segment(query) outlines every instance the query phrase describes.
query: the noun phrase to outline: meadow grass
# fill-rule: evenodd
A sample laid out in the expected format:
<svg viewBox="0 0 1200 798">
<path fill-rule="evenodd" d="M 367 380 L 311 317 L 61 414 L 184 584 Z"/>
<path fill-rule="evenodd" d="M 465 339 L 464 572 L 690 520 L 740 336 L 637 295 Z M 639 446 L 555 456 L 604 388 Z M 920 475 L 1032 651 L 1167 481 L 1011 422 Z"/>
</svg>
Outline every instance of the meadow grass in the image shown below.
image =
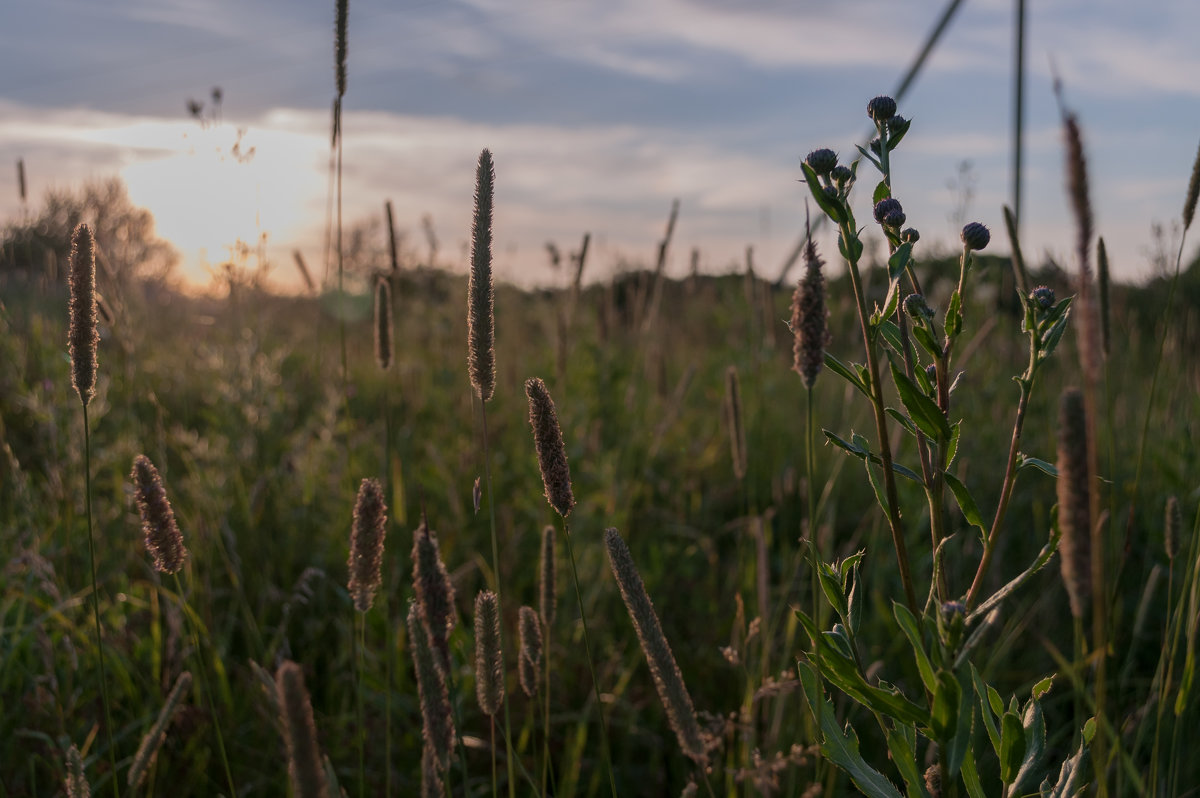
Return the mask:
<svg viewBox="0 0 1200 798">
<path fill-rule="evenodd" d="M 861 759 L 897 792 L 1020 784 L 1022 760 L 988 724 L 1114 794 L 1168 794 L 1200 778 L 1200 764 L 1182 754 L 1193 721 L 1197 587 L 1197 367 L 1194 316 L 1160 326 L 1165 280 L 1142 287 L 1111 284 L 1107 368 L 1120 389 L 1105 394 L 1099 434 L 1105 504 L 1122 523 L 1104 526 L 1104 643 L 1080 643 L 1058 566 L 1026 573 L 1054 536 L 1059 395 L 1084 379 L 1070 335 L 1027 393 L 1011 380 L 1029 369 L 1021 324 L 1054 324 L 1051 308 L 1075 292 L 1071 274 L 1031 268 L 1030 282 L 1048 285 L 1058 299 L 996 314 L 994 298 L 974 295 L 974 274 L 1012 267 L 965 244 L 959 257 L 912 259 L 899 270 L 938 310 L 936 344 L 948 337 L 940 316 L 957 292 L 964 321 L 952 342 L 954 369 L 966 371 L 954 393 L 953 419 L 962 425 L 952 457 L 932 432 L 906 435 L 919 403 L 891 388 L 895 373 L 908 377 L 937 401 L 956 376 L 939 361 L 930 375 L 881 348 L 866 392 L 826 371 L 807 383 L 794 373 L 791 291 L 740 275 L 670 280 L 658 271 L 542 293 L 497 286 L 486 457 L 471 429 L 478 386 L 471 386 L 463 300 L 467 279 L 407 265 L 388 274 L 395 309 L 390 368 L 380 370 L 372 342 L 381 324 L 367 312 L 347 322 L 346 382 L 339 357 L 340 342 L 313 340 L 312 323 L 328 307 L 317 297 L 244 296 L 237 316 L 229 303 L 133 285 L 120 298 L 126 317 L 101 336 L 123 339 L 127 356 L 98 373 L 89 409 L 95 421 L 89 446 L 80 447 L 62 284 L 0 275 L 0 506 L 6 565 L 0 570 L 0 787 L 10 796 L 51 794 L 82 768 L 93 795 L 125 785 L 145 731 L 194 656 L 212 667 L 199 696 L 183 696 L 142 784 L 184 795 L 285 794 L 290 766 L 299 795 L 329 790 L 323 755 L 336 777 L 366 794 L 671 794 L 706 784 L 717 794 L 799 794 L 819 778 L 828 795 L 872 783 L 827 752 L 819 771 L 813 745 L 830 746 L 849 723 Z M 380 612 L 357 612 L 348 581 L 349 463 L 397 464 L 379 475 L 396 530 L 438 527 L 436 556 L 452 589 L 431 628 L 400 557 L 380 557 Z M 188 602 L 161 601 L 165 593 L 141 546 L 128 472 L 133 456 L 146 452 L 162 471 L 188 544 Z M 864 359 L 871 307 L 886 304 L 892 275 L 863 256 L 854 271 L 826 273 L 827 351 L 843 365 Z M 498 645 L 503 700 L 480 709 L 475 693 L 473 596 L 495 589 L 497 640 L 533 637 L 529 607 L 538 605 L 543 672 L 526 647 Z M 675 665 L 647 664 L 608 561 L 603 530 L 616 527 Z M 570 473 L 540 459 L 527 419 L 526 379 L 555 374 L 540 390 L 562 402 L 554 410 Z M 871 483 L 860 459 L 830 443 L 809 455 L 810 425 L 852 441 L 851 430 L 872 446 L 880 429 L 893 459 L 919 478 Z M 576 606 L 556 610 L 555 533 L 542 530 L 567 510 Z M 680 707 L 660 704 L 661 674 L 676 671 L 696 714 L 680 739 Z M 94 512 L 96 589 L 86 589 L 82 514 Z M 492 715 L 511 702 L 510 758 L 490 736 Z M 1200 290 L 1200 269 L 1182 267 L 1171 300 Z M 916 340 L 928 329 L 919 305 L 895 328 Z M 1097 658 L 1113 657 L 1104 704 L 1096 705 Z M 476 515 L 471 487 L 487 471 L 489 516 Z M 823 645 L 802 644 L 804 607 Z M 875 690 L 936 710 L 926 719 Z M 644 335 L 649 307 L 669 336 Z M 942 489 L 969 485 L 978 507 Z M 1079 756 L 1094 741 L 1102 775 Z M 721 425 L 736 389 L 739 423 Z M 79 474 L 93 474 L 90 502 L 78 488 Z M 1160 349 L 1172 367 L 1148 373 Z M 1153 418 L 1144 453 L 1136 431 Z M 861 696 L 902 714 L 896 721 Z"/>
</svg>

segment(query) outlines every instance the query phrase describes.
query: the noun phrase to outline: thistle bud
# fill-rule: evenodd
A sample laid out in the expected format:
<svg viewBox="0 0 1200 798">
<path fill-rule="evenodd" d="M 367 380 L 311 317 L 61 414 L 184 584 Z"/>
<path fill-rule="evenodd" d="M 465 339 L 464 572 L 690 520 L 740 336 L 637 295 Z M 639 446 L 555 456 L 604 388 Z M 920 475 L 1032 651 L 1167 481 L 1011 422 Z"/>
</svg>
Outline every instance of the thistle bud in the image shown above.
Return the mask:
<svg viewBox="0 0 1200 798">
<path fill-rule="evenodd" d="M 827 176 L 838 166 L 838 157 L 836 153 L 827 148 L 820 148 L 809 153 L 805 159 L 805 163 L 819 176 Z"/>
<path fill-rule="evenodd" d="M 900 238 L 902 242 L 915 244 L 919 241 L 920 237 L 919 231 L 915 228 L 909 227 L 901 231 Z"/>
<path fill-rule="evenodd" d="M 965 247 L 969 250 L 973 250 L 977 251 L 985 249 L 990 241 L 990 233 L 987 227 L 980 223 L 976 222 L 971 222 L 963 227 L 960 236 Z"/>
<path fill-rule="evenodd" d="M 903 216 L 903 210 L 900 202 L 894 198 L 888 197 L 875 204 L 873 214 L 876 221 L 883 225 L 889 213 L 898 212 Z"/>
<path fill-rule="evenodd" d="M 882 222 L 883 226 L 892 229 L 897 230 L 906 222 L 906 215 L 900 210 L 892 210 L 887 213 Z"/>
<path fill-rule="evenodd" d="M 1054 306 L 1056 298 L 1055 293 L 1052 288 L 1043 285 L 1037 287 L 1031 292 L 1030 297 L 1031 302 L 1038 308 L 1043 311 L 1048 310 Z"/>
<path fill-rule="evenodd" d="M 830 176 L 832 180 L 840 186 L 843 186 L 853 178 L 853 172 L 850 168 L 843 165 L 838 165 L 831 171 Z"/>
<path fill-rule="evenodd" d="M 904 301 L 904 308 L 907 314 L 913 319 L 919 321 L 923 319 L 932 319 L 934 314 L 923 295 L 913 293 L 907 296 Z"/>
<path fill-rule="evenodd" d="M 882 95 L 876 97 L 869 101 L 867 108 L 868 117 L 877 123 L 887 122 L 895 115 L 897 108 L 896 102 L 891 96 Z"/>
</svg>

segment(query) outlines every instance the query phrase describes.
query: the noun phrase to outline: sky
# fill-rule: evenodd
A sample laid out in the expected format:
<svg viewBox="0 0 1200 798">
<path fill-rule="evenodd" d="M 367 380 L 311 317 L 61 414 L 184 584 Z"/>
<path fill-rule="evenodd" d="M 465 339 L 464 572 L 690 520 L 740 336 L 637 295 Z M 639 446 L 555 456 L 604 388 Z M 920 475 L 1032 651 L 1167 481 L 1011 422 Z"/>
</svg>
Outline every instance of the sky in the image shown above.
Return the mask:
<svg viewBox="0 0 1200 798">
<path fill-rule="evenodd" d="M 651 265 L 674 198 L 681 206 L 667 273 L 685 275 L 695 246 L 706 272 L 741 270 L 750 245 L 758 273 L 774 278 L 803 230 L 806 202 L 798 163 L 812 148 L 830 147 L 848 160 L 869 130 L 866 101 L 893 91 L 946 6 L 946 0 L 828 2 L 819 0 L 349 0 L 348 84 L 343 109 L 343 216 L 347 226 L 382 217 L 384 201 L 393 201 L 397 227 L 414 253 L 425 253 L 421 219 L 428 215 L 439 242 L 439 263 L 465 271 L 476 158 L 487 146 L 496 163 L 495 268 L 497 278 L 531 286 L 563 279 L 548 267 L 547 241 L 568 252 L 590 231 L 589 275 L 598 279 L 625 264 Z M 15 0 L 0 7 L 0 220 L 20 217 L 15 161 L 23 158 L 33 207 L 46 191 L 116 174 L 126 181 L 133 201 L 156 214 L 159 233 L 181 249 L 181 278 L 202 285 L 236 242 L 266 238 L 275 284 L 294 287 L 293 248 L 311 264 L 322 264 L 329 185 L 330 106 L 335 94 L 333 51 L 334 3 L 303 0 Z M 1096 220 L 1118 279 L 1142 279 L 1153 273 L 1154 224 L 1170 229 L 1180 213 L 1200 134 L 1199 4 L 1189 0 L 1059 0 L 1027 3 L 1025 158 L 1021 246 L 1029 260 L 1071 263 L 1072 225 L 1063 187 L 1061 120 L 1052 87 L 1056 73 L 1083 128 Z M 995 252 L 1008 251 L 1000 208 L 1011 201 L 1013 0 L 964 0 L 899 108 L 914 124 L 893 158 L 894 189 L 928 254 L 954 251 L 963 220 L 991 226 Z M 855 213 L 865 221 L 873 179 L 860 180 Z M 827 230 L 817 240 L 834 270 L 837 250 Z M 204 124 L 188 114 L 188 99 L 205 103 Z M 219 120 L 212 117 L 211 89 L 223 93 Z"/>
</svg>

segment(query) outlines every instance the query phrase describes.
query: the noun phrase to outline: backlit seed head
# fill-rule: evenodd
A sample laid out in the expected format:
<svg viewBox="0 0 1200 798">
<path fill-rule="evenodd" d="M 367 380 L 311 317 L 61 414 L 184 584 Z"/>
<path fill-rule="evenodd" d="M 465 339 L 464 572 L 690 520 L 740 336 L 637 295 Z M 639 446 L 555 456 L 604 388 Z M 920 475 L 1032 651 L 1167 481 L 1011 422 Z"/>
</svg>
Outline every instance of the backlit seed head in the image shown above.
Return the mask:
<svg viewBox="0 0 1200 798">
<path fill-rule="evenodd" d="M 95 254 L 93 234 L 87 224 L 79 224 L 73 234 L 69 265 L 69 330 L 68 335 L 69 351 L 72 364 L 72 382 L 84 406 L 88 405 L 95 391 L 97 364 L 97 347 L 99 340 L 97 317 Z"/>
<path fill-rule="evenodd" d="M 806 156 L 805 161 L 812 170 L 819 176 L 829 176 L 838 164 L 838 157 L 836 153 L 830 149 L 826 148 L 819 148 L 811 152 Z"/>
<path fill-rule="evenodd" d="M 363 479 L 358 492 L 353 514 L 348 567 L 349 575 L 348 589 L 358 612 L 366 612 L 371 608 L 376 593 L 382 582 L 381 570 L 387 521 L 387 507 L 384 501 L 383 489 L 377 479 Z"/>
<path fill-rule="evenodd" d="M 1087 426 L 1084 400 L 1081 390 L 1069 387 L 1060 397 L 1057 469 L 1058 524 L 1061 535 L 1059 546 L 1063 581 L 1067 590 L 1072 614 L 1076 618 L 1082 618 L 1091 592 L 1091 558 L 1090 543 L 1091 527 L 1090 504 L 1091 477 L 1089 473 L 1087 451 Z"/>
<path fill-rule="evenodd" d="M 960 236 L 965 247 L 970 250 L 978 251 L 986 248 L 990 241 L 990 232 L 987 227 L 980 223 L 976 222 L 972 222 L 965 225 L 962 229 Z"/>
<path fill-rule="evenodd" d="M 387 279 L 379 279 L 376 284 L 374 337 L 376 361 L 381 370 L 388 370 L 393 360 L 393 319 L 390 284 Z"/>
<path fill-rule="evenodd" d="M 134 484 L 135 499 L 141 516 L 146 548 L 154 559 L 155 568 L 162 573 L 175 574 L 181 569 L 188 555 L 170 503 L 165 493 L 159 472 L 146 456 L 138 455 L 134 461 L 131 477 Z"/>
<path fill-rule="evenodd" d="M 497 594 L 485 589 L 477 595 L 475 603 L 475 651 L 476 695 L 482 711 L 489 716 L 495 716 L 500 709 L 504 694 L 504 678 Z"/>
<path fill-rule="evenodd" d="M 543 641 L 540 621 L 537 613 L 532 607 L 522 606 L 519 613 L 519 646 L 520 652 L 519 679 L 523 692 L 531 698 L 538 690 L 538 667 L 541 659 Z"/>
<path fill-rule="evenodd" d="M 468 281 L 468 364 L 471 383 L 483 402 L 492 399 L 495 385 L 495 350 L 494 289 L 492 271 L 492 222 L 495 173 L 491 152 L 485 148 L 480 154 L 477 166 L 472 242 L 471 268 Z"/>
<path fill-rule="evenodd" d="M 878 123 L 890 120 L 895 114 L 897 109 L 897 105 L 895 100 L 889 96 L 881 95 L 870 100 L 867 107 L 867 111 L 869 118 Z"/>
<path fill-rule="evenodd" d="M 888 197 L 875 204 L 873 211 L 874 218 L 878 223 L 883 224 L 890 213 L 895 212 L 899 212 L 903 215 L 903 210 L 901 204 L 897 199 Z"/>
<path fill-rule="evenodd" d="M 806 388 L 812 388 L 824 362 L 824 351 L 830 340 L 822 263 L 810 236 L 805 248 L 806 272 L 798 284 L 793 296 L 791 326 L 794 338 L 793 347 L 793 368 L 801 377 Z"/>
<path fill-rule="evenodd" d="M 422 733 L 427 747 L 431 748 L 439 769 L 444 772 L 451 764 L 456 735 L 445 677 L 445 670 L 437 663 L 430 639 L 420 619 L 421 611 L 415 602 L 410 607 L 407 619 L 408 640 L 415 670 L 422 718 Z"/>
<path fill-rule="evenodd" d="M 414 532 L 414 542 L 411 554 L 413 565 L 413 578 L 418 616 L 433 648 L 437 653 L 443 666 L 449 662 L 449 650 L 448 637 L 455 624 L 455 591 L 447 570 L 441 558 L 436 534 L 423 522 Z"/>
<path fill-rule="evenodd" d="M 1164 544 L 1165 552 L 1169 560 L 1173 560 L 1177 552 L 1179 535 L 1182 527 L 1182 514 L 1177 497 L 1173 495 L 1168 497 L 1166 505 L 1164 532 Z"/>
<path fill-rule="evenodd" d="M 302 669 L 296 662 L 284 661 L 276 671 L 276 685 L 289 761 L 289 772 L 294 793 L 299 798 L 328 798 L 328 785 L 324 772 L 309 693 L 305 686 Z"/>
<path fill-rule="evenodd" d="M 564 518 L 569 514 L 574 504 L 569 467 L 561 431 L 554 403 L 541 379 L 531 378 L 525 384 L 529 407 L 529 417 L 546 497 L 552 507 Z"/>
</svg>

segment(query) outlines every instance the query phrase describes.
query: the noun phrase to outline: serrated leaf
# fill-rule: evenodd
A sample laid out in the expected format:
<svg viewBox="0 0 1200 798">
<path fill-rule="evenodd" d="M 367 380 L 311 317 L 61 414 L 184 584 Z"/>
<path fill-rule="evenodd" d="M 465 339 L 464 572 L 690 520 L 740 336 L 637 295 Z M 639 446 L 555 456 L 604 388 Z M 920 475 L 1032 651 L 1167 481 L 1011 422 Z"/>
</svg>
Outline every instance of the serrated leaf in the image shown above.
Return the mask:
<svg viewBox="0 0 1200 798">
<path fill-rule="evenodd" d="M 1021 786 L 1031 782 L 1042 769 L 1041 759 L 1045 749 L 1045 723 L 1040 703 L 1034 697 L 1027 702 L 1022 719 L 1026 744 L 1026 749 L 1021 766 L 1006 794 L 1006 798 L 1016 798 L 1022 794 Z"/>
<path fill-rule="evenodd" d="M 893 613 L 902 631 L 908 639 L 913 651 L 921 678 L 928 692 L 933 693 L 937 688 L 937 679 L 931 662 L 925 650 L 920 630 L 916 618 L 908 608 L 898 602 L 893 602 Z"/>
<path fill-rule="evenodd" d="M 866 447 L 866 440 L 860 435 L 853 435 L 854 441 L 849 443 L 836 434 L 828 430 L 821 430 L 827 440 L 842 449 L 847 453 L 862 459 L 870 458 L 870 462 L 882 466 L 882 460 L 880 456 L 871 452 Z M 893 461 L 893 472 L 920 484 L 924 484 L 922 478 L 915 472 L 909 468 Z"/>
<path fill-rule="evenodd" d="M 861 257 L 864 246 L 857 233 L 852 233 L 848 244 L 844 239 L 841 233 L 838 234 L 838 245 L 839 251 L 846 260 L 857 263 Z"/>
<path fill-rule="evenodd" d="M 937 683 L 932 706 L 930 722 L 934 740 L 945 747 L 957 735 L 958 727 L 961 692 L 959 684 L 953 673 L 944 670 L 937 673 Z"/>
<path fill-rule="evenodd" d="M 979 529 L 982 533 L 986 534 L 983 520 L 977 505 L 965 484 L 950 472 L 943 472 L 947 484 L 950 488 L 962 513 L 969 524 Z"/>
<path fill-rule="evenodd" d="M 1085 723 L 1082 729 L 1082 737 L 1085 744 L 1090 745 L 1094 737 L 1097 730 L 1097 722 L 1095 717 L 1090 717 Z"/>
<path fill-rule="evenodd" d="M 985 683 L 973 663 L 970 668 L 973 685 L 981 706 L 981 715 L 990 741 L 995 752 L 999 755 L 1000 745 L 1000 739 L 999 732 L 995 724 L 995 717 L 994 710 L 991 706 L 988 693 L 991 688 Z"/>
<path fill-rule="evenodd" d="M 951 436 L 949 425 L 943 413 L 936 403 L 921 391 L 919 387 L 893 365 L 891 366 L 892 376 L 903 404 L 910 416 L 917 425 L 928 437 L 940 443 L 947 442 Z"/>
<path fill-rule="evenodd" d="M 883 200 L 891 197 L 891 193 L 890 188 L 885 181 L 880 181 L 873 192 L 872 199 L 872 203 L 873 205 L 877 204 Z"/>
<path fill-rule="evenodd" d="M 801 166 L 806 183 L 814 200 L 821 209 L 836 224 L 844 223 L 846 217 L 841 202 L 833 201 L 826 193 L 816 173 L 807 163 L 802 161 Z"/>
<path fill-rule="evenodd" d="M 1040 347 L 1042 357 L 1047 357 L 1053 353 L 1061 339 L 1066 328 L 1067 318 L 1060 319 L 1046 332 L 1041 341 Z"/>
<path fill-rule="evenodd" d="M 1031 690 L 1031 695 L 1034 700 L 1039 700 L 1045 696 L 1049 692 L 1053 685 L 1053 681 L 1056 674 L 1053 674 L 1044 678 L 1035 684 Z"/>
<path fill-rule="evenodd" d="M 1001 717 L 1001 745 L 999 758 L 1001 781 L 1006 785 L 1012 784 L 1024 759 L 1026 744 L 1023 725 L 1016 712 L 1008 711 Z"/>
<path fill-rule="evenodd" d="M 898 280 L 903 274 L 911 259 L 911 255 L 913 246 L 912 242 L 904 242 L 898 246 L 888 259 L 888 269 L 889 277 L 893 280 Z"/>
<path fill-rule="evenodd" d="M 831 371 L 837 374 L 847 381 L 862 393 L 870 399 L 871 395 L 867 387 L 849 367 L 829 352 L 824 352 L 824 364 Z"/>
<path fill-rule="evenodd" d="M 919 325 L 913 325 L 912 332 L 914 338 L 928 354 L 935 358 L 941 357 L 942 351 L 941 346 L 926 327 Z"/>
<path fill-rule="evenodd" d="M 923 775 L 916 761 L 915 752 L 913 743 L 905 732 L 911 731 L 911 727 L 903 726 L 887 730 L 887 745 L 893 763 L 900 773 L 905 784 L 908 798 L 929 798 L 929 792 L 925 789 Z"/>
<path fill-rule="evenodd" d="M 897 325 L 888 318 L 889 314 L 884 314 L 885 318 L 881 319 L 878 325 L 879 332 L 896 353 L 903 353 L 903 347 L 899 329 Z"/>
<path fill-rule="evenodd" d="M 843 730 L 839 725 L 832 705 L 826 700 L 813 671 L 806 663 L 800 662 L 797 667 L 805 697 L 815 717 L 819 715 L 822 735 L 821 748 L 823 755 L 847 773 L 857 788 L 870 798 L 902 798 L 901 794 L 887 778 L 867 764 L 860 753 L 858 740 L 851 726 Z"/>
<path fill-rule="evenodd" d="M 885 412 L 903 426 L 909 433 L 915 437 L 918 435 L 918 430 L 915 425 L 909 417 L 892 407 L 886 407 Z"/>
<path fill-rule="evenodd" d="M 957 290 L 952 295 L 947 310 L 944 324 L 947 338 L 951 340 L 957 337 L 961 330 L 962 321 L 961 306 L 961 297 Z"/>
<path fill-rule="evenodd" d="M 954 462 L 956 456 L 961 434 L 961 420 L 951 425 L 951 437 L 946 452 L 946 459 L 944 467 L 948 469 Z"/>
</svg>

